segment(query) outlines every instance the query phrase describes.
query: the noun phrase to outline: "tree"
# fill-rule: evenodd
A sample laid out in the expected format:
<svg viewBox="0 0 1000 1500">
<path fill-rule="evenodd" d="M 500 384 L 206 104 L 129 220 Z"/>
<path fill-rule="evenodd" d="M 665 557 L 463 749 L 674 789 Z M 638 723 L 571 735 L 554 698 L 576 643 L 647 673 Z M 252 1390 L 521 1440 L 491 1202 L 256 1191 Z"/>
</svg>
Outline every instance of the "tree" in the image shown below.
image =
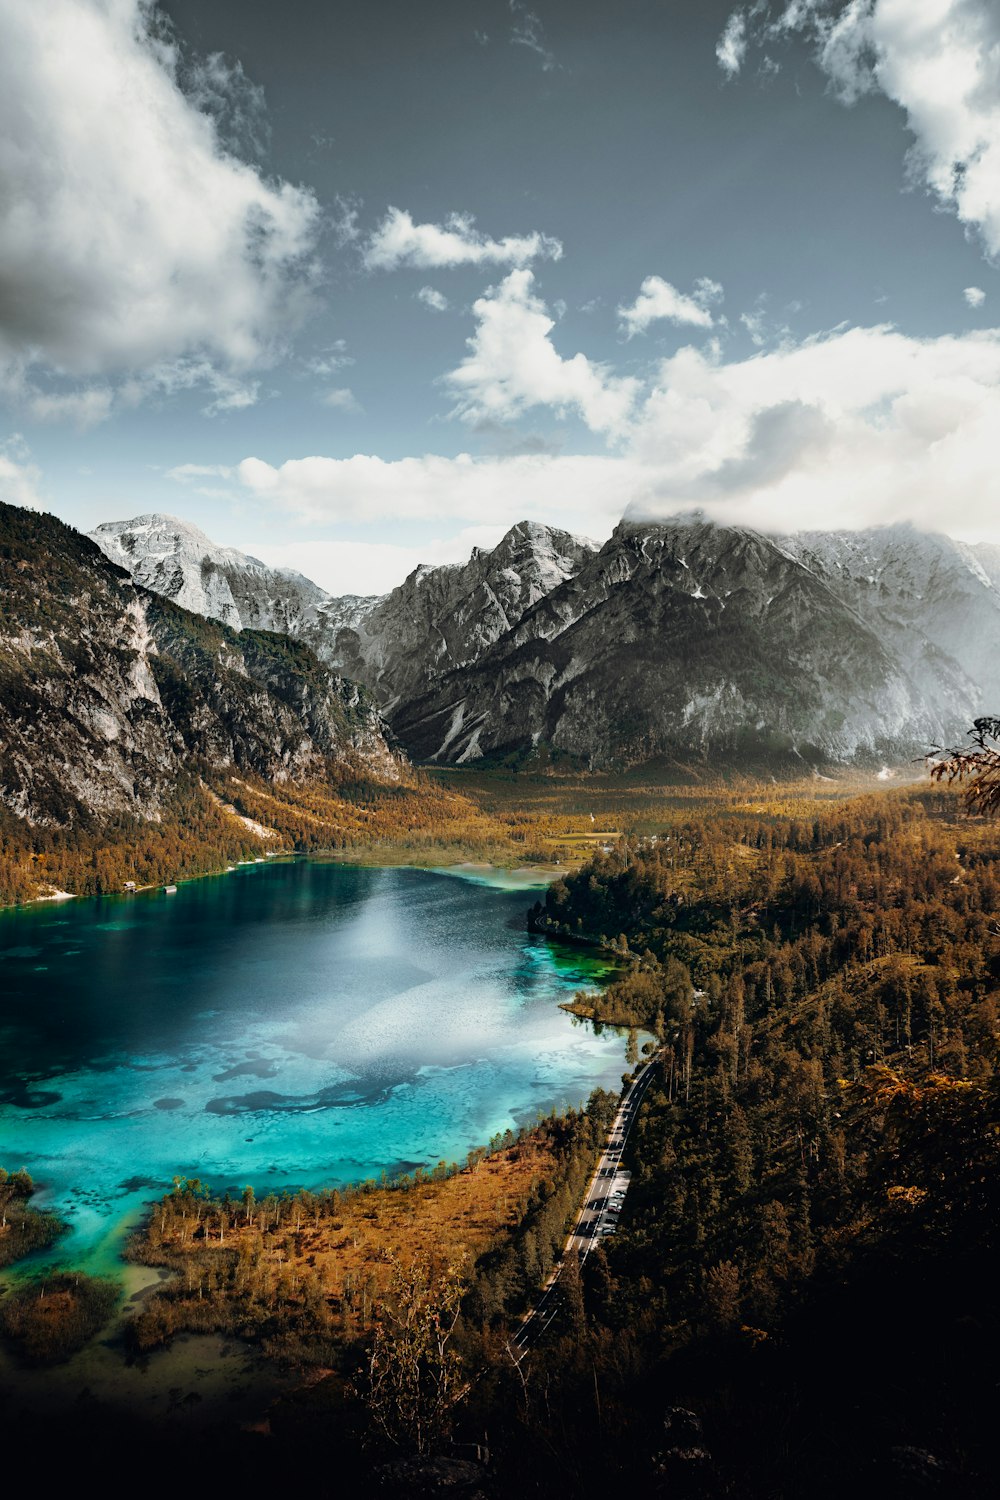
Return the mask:
<svg viewBox="0 0 1000 1500">
<path fill-rule="evenodd" d="M 973 728 L 967 732 L 973 743 L 973 748 L 955 747 L 944 751 L 945 759 L 937 759 L 938 751 L 927 757 L 932 779 L 952 784 L 956 782 L 964 783 L 964 798 L 968 811 L 990 814 L 1000 810 L 1000 749 L 996 748 L 1000 743 L 1000 717 L 983 717 L 975 720 Z"/>
<path fill-rule="evenodd" d="M 425 1260 L 404 1268 L 394 1261 L 388 1294 L 376 1303 L 373 1333 L 361 1395 L 379 1429 L 392 1445 L 411 1449 L 421 1456 L 429 1455 L 450 1435 L 454 1412 L 472 1389 L 459 1356 L 449 1345 L 458 1320 L 464 1287 L 459 1271 L 453 1266 L 434 1272 Z"/>
</svg>

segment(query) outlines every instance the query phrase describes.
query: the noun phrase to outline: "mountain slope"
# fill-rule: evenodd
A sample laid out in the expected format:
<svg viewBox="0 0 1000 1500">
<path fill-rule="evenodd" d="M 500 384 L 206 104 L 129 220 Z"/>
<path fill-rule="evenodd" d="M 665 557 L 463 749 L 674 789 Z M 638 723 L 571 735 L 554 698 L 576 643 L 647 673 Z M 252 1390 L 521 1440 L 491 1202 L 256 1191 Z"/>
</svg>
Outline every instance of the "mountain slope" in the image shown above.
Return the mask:
<svg viewBox="0 0 1000 1500">
<path fill-rule="evenodd" d="M 89 535 L 110 560 L 129 572 L 135 582 L 191 611 L 217 620 L 236 630 L 261 629 L 277 631 L 303 639 L 314 646 L 352 614 L 349 607 L 369 609 L 375 599 L 333 601 L 324 590 L 296 571 L 272 568 L 252 556 L 236 549 L 219 547 L 194 525 L 169 515 L 150 512 L 127 521 L 103 522 Z M 331 604 L 335 604 L 332 623 L 323 616 Z"/>
<path fill-rule="evenodd" d="M 425 690 L 428 680 L 477 662 L 495 643 L 509 634 L 535 604 L 576 574 L 597 549 L 594 544 L 560 530 L 531 522 L 522 522 L 512 528 L 493 550 L 474 549 L 468 563 L 433 567 L 422 566 L 363 615 L 353 629 L 342 629 L 324 646 L 324 654 L 350 675 L 371 685 L 388 714 Z"/>
<path fill-rule="evenodd" d="M 494 550 L 474 549 L 468 563 L 419 567 L 385 597 L 331 596 L 300 574 L 270 568 L 248 554 L 216 546 L 196 527 L 168 515 L 148 514 L 127 521 L 102 523 L 91 535 L 110 559 L 129 571 L 135 582 L 183 606 L 236 628 L 275 629 L 307 642 L 322 660 L 371 687 L 382 705 L 395 705 L 424 690 L 429 679 L 472 662 L 521 620 L 526 610 L 576 572 L 597 547 L 561 530 L 526 521 L 511 528 Z"/>
<path fill-rule="evenodd" d="M 939 701 L 958 672 L 972 687 L 977 712 L 985 712 L 1000 700 L 1000 553 L 997 548 L 970 546 L 942 535 L 923 533 L 908 523 L 858 532 L 805 533 L 786 539 L 785 547 L 820 577 L 889 645 L 920 692 Z"/>
<path fill-rule="evenodd" d="M 662 523 L 624 522 L 603 548 L 537 523 L 521 522 L 492 550 L 475 549 L 466 564 L 419 568 L 382 599 L 332 599 L 297 575 L 279 575 L 240 553 L 215 548 L 196 530 L 165 516 L 105 525 L 95 533 L 142 581 L 179 599 L 203 597 L 206 611 L 229 612 L 244 624 L 276 622 L 310 645 L 325 663 L 371 688 L 401 742 L 418 758 L 452 762 L 550 747 L 595 766 L 626 766 L 660 754 L 842 761 L 906 758 L 962 732 L 970 720 L 1000 703 L 1000 551 L 898 526 L 853 533 L 809 533 L 773 538 L 693 514 Z"/>
<path fill-rule="evenodd" d="M 954 661 L 935 679 L 940 695 L 929 701 L 901 658 L 819 567 L 808 567 L 782 540 L 688 516 L 664 524 L 622 523 L 599 553 L 537 605 L 470 670 L 451 674 L 393 715 L 394 729 L 419 757 L 461 762 L 545 743 L 599 766 L 633 764 L 656 755 L 789 755 L 842 761 L 909 755 L 949 733 L 967 718 L 979 688 Z"/>
<path fill-rule="evenodd" d="M 157 818 L 181 773 L 237 768 L 272 781 L 299 783 L 349 764 L 382 781 L 398 778 L 398 765 L 369 694 L 321 665 L 307 646 L 266 631 L 232 631 L 135 586 L 91 541 L 53 518 L 0 504 L 0 802 L 30 823 L 59 826 L 80 818 L 131 813 Z"/>
</svg>

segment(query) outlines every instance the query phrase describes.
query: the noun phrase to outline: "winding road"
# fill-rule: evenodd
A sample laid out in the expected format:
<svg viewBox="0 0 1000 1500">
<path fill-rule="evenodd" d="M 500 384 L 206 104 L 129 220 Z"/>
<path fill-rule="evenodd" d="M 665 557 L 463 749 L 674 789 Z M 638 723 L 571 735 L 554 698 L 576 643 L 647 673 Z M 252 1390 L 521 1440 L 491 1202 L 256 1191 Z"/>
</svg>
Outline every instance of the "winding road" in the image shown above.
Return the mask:
<svg viewBox="0 0 1000 1500">
<path fill-rule="evenodd" d="M 562 1304 L 559 1281 L 569 1256 L 576 1256 L 581 1269 L 594 1245 L 614 1233 L 631 1176 L 621 1165 L 623 1149 L 641 1102 L 659 1061 L 659 1053 L 654 1053 L 638 1072 L 622 1097 L 601 1156 L 587 1187 L 582 1204 L 562 1254 L 535 1304 L 525 1316 L 511 1342 L 511 1356 L 518 1365 L 531 1347 L 543 1336 Z"/>
</svg>

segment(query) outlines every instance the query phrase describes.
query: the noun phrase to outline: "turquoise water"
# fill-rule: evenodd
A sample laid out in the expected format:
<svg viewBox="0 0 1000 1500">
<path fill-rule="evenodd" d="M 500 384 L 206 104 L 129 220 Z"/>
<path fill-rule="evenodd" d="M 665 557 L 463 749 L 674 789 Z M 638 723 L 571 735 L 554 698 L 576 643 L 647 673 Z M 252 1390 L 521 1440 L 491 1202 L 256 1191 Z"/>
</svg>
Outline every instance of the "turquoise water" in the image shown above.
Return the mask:
<svg viewBox="0 0 1000 1500">
<path fill-rule="evenodd" d="M 252 1182 L 259 1193 L 337 1184 L 463 1157 L 470 1148 L 554 1108 L 581 1103 L 596 1085 L 620 1086 L 624 1040 L 608 1030 L 599 1036 L 557 1006 L 603 970 L 583 953 L 557 949 L 523 931 L 529 893 L 491 885 L 481 868 L 467 880 L 407 869 L 376 869 L 305 860 L 262 864 L 182 885 L 177 893 L 67 902 L 0 913 L 0 1164 L 27 1168 L 42 1186 L 37 1202 L 63 1215 L 72 1227 L 51 1258 L 98 1271 L 113 1267 L 124 1230 L 177 1174 L 199 1177 L 220 1189 Z"/>
</svg>

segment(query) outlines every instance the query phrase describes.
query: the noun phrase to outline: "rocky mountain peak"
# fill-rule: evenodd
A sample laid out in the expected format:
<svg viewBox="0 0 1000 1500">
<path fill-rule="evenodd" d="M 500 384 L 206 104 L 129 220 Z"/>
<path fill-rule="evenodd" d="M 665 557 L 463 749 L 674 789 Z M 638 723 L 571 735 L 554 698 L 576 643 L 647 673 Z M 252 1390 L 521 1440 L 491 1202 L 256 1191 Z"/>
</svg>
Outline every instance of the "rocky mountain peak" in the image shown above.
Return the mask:
<svg viewBox="0 0 1000 1500">
<path fill-rule="evenodd" d="M 232 548 L 218 547 L 197 526 L 170 515 L 150 512 L 126 521 L 104 522 L 89 534 L 109 559 L 127 570 L 137 583 L 185 608 L 237 629 L 270 629 L 308 638 L 318 609 L 329 599 L 324 590 L 296 572 L 272 569 L 255 557 Z"/>
</svg>

